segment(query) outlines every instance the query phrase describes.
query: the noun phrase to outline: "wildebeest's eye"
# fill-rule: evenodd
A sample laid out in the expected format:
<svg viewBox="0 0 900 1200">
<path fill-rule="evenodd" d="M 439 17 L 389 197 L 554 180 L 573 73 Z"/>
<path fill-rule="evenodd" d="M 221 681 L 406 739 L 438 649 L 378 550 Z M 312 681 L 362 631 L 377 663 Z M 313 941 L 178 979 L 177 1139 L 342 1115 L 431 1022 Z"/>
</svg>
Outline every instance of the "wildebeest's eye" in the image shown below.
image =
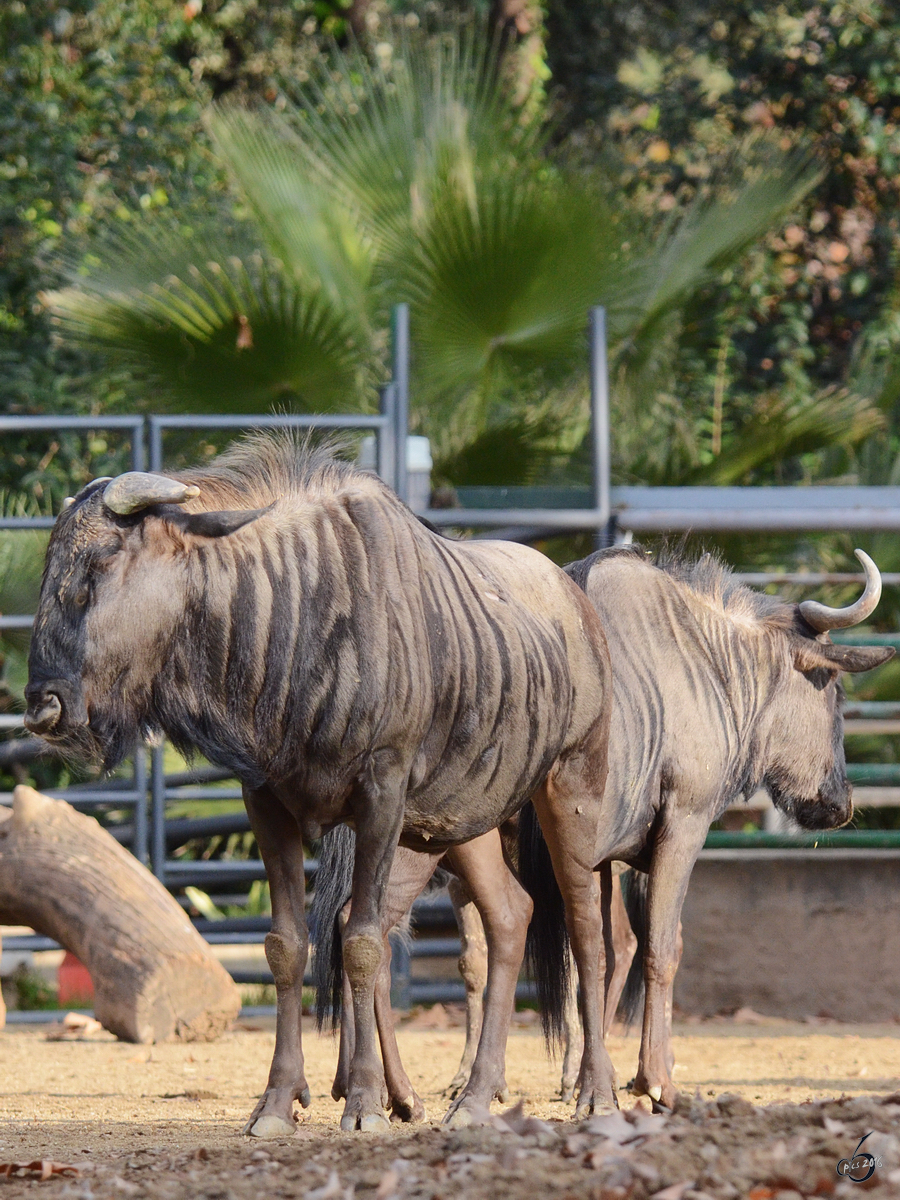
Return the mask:
<svg viewBox="0 0 900 1200">
<path fill-rule="evenodd" d="M 89 600 L 90 592 L 89 586 L 85 585 L 78 590 L 74 596 L 74 604 L 80 608 L 85 606 Z"/>
</svg>

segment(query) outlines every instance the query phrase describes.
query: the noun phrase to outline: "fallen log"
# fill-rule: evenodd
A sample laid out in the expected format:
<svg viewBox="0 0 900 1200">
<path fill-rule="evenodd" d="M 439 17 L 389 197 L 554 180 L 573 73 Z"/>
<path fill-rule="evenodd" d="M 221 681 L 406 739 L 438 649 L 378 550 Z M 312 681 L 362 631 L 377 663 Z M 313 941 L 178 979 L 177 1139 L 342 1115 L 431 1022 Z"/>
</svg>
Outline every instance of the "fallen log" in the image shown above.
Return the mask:
<svg viewBox="0 0 900 1200">
<path fill-rule="evenodd" d="M 123 1041 L 147 1043 L 169 1040 L 209 1041 L 227 1029 L 240 1010 L 239 991 L 177 903 L 154 876 L 92 819 L 66 804 L 21 785 L 15 788 L 12 809 L 0 809 L 0 924 L 24 924 L 59 942 L 86 966 L 94 983 L 96 1019 Z"/>
</svg>

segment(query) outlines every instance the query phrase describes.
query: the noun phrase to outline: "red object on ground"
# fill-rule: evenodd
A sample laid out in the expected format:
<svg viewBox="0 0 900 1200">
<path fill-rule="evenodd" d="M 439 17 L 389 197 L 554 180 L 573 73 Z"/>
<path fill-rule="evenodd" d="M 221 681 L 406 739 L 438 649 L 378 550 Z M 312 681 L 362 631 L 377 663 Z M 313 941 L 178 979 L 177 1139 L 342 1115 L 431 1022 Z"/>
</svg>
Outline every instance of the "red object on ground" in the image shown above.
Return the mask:
<svg viewBox="0 0 900 1200">
<path fill-rule="evenodd" d="M 58 1001 L 60 1006 L 83 1006 L 93 1000 L 94 992 L 93 984 L 88 970 L 72 953 L 67 951 L 58 969 Z"/>
</svg>

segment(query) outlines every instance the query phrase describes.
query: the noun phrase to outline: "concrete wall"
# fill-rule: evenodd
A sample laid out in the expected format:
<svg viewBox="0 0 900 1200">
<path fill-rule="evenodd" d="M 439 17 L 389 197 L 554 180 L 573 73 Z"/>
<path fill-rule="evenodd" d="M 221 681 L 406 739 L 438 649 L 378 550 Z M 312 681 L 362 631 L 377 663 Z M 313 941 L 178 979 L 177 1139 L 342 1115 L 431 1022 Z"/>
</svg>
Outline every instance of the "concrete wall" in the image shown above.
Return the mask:
<svg viewBox="0 0 900 1200">
<path fill-rule="evenodd" d="M 789 1018 L 826 1014 L 843 1021 L 876 1022 L 900 1018 L 900 851 L 812 850 L 705 851 L 695 866 L 683 913 L 684 953 L 675 986 L 675 1005 L 685 1013 L 709 1015 L 746 1006 L 764 1014 Z"/>
</svg>

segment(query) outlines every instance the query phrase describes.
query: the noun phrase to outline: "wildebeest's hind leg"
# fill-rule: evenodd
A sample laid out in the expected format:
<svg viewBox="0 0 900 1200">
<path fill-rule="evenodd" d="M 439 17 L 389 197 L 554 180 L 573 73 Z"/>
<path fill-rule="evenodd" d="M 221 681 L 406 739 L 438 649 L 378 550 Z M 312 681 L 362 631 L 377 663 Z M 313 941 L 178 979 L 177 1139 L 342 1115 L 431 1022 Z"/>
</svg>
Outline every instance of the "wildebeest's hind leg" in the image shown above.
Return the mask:
<svg viewBox="0 0 900 1200">
<path fill-rule="evenodd" d="M 644 953 L 645 1007 L 638 1070 L 632 1090 L 637 1095 L 648 1094 L 654 1102 L 672 1108 L 678 1094 L 671 1077 L 672 1059 L 670 1038 L 671 1024 L 672 987 L 680 956 L 680 916 L 692 869 L 707 834 L 709 822 L 706 807 L 701 807 L 702 815 L 679 813 L 659 830 L 653 849 L 649 878 L 646 945 Z"/>
<path fill-rule="evenodd" d="M 272 906 L 272 926 L 265 943 L 266 956 L 274 978 L 277 997 L 276 1044 L 266 1089 L 245 1126 L 244 1133 L 255 1137 L 268 1138 L 292 1135 L 296 1127 L 293 1104 L 296 1099 L 306 1108 L 311 1096 L 305 1079 L 301 1039 L 302 986 L 307 957 L 307 939 L 303 845 L 298 824 L 274 794 L 265 788 L 252 791 L 244 788 L 245 804 L 269 880 Z"/>
<path fill-rule="evenodd" d="M 462 880 L 452 877 L 447 885 L 461 938 L 461 950 L 458 967 L 466 989 L 466 1042 L 460 1066 L 445 1092 L 451 1099 L 455 1098 L 468 1080 L 475 1057 L 483 1020 L 483 994 L 487 983 L 488 965 L 488 952 L 483 922 L 471 895 Z"/>
<path fill-rule="evenodd" d="M 580 1007 L 584 1037 L 584 1047 L 578 1082 L 579 1094 L 575 1117 L 581 1118 L 593 1112 L 606 1112 L 617 1107 L 615 1072 L 603 1041 L 606 945 L 600 885 L 593 869 L 596 862 L 605 857 L 597 848 L 597 830 L 605 772 L 598 788 L 587 790 L 583 761 L 572 764 L 561 763 L 535 795 L 533 802 L 550 855 L 554 872 L 565 903 L 567 930 L 578 970 Z"/>
<path fill-rule="evenodd" d="M 494 831 L 452 849 L 446 856 L 451 868 L 463 877 L 483 919 L 488 949 L 488 982 L 482 1029 L 471 1074 L 463 1090 L 450 1107 L 444 1121 L 453 1128 L 470 1124 L 480 1110 L 489 1106 L 494 1097 L 505 1098 L 507 1090 L 505 1075 L 505 1053 L 517 982 L 524 955 L 526 937 L 532 910 L 532 901 L 502 856 L 499 832 Z"/>
<path fill-rule="evenodd" d="M 612 946 L 612 965 L 607 961 L 607 977 L 603 1026 L 604 1041 L 609 1034 L 637 946 L 637 939 L 631 927 L 623 898 L 619 879 L 613 876 L 610 919 Z M 564 1054 L 560 1093 L 563 1102 L 569 1103 L 574 1097 L 580 1061 L 583 1053 L 583 1040 L 576 988 L 577 970 L 572 959 L 569 972 L 570 986 L 564 1014 Z"/>
<path fill-rule="evenodd" d="M 346 1098 L 349 1086 L 349 1066 L 354 1047 L 354 1032 L 352 1018 L 352 996 L 348 979 L 344 973 L 342 987 L 342 1007 L 340 1025 L 338 1063 L 331 1091 L 332 1098 L 336 1101 Z"/>
</svg>

